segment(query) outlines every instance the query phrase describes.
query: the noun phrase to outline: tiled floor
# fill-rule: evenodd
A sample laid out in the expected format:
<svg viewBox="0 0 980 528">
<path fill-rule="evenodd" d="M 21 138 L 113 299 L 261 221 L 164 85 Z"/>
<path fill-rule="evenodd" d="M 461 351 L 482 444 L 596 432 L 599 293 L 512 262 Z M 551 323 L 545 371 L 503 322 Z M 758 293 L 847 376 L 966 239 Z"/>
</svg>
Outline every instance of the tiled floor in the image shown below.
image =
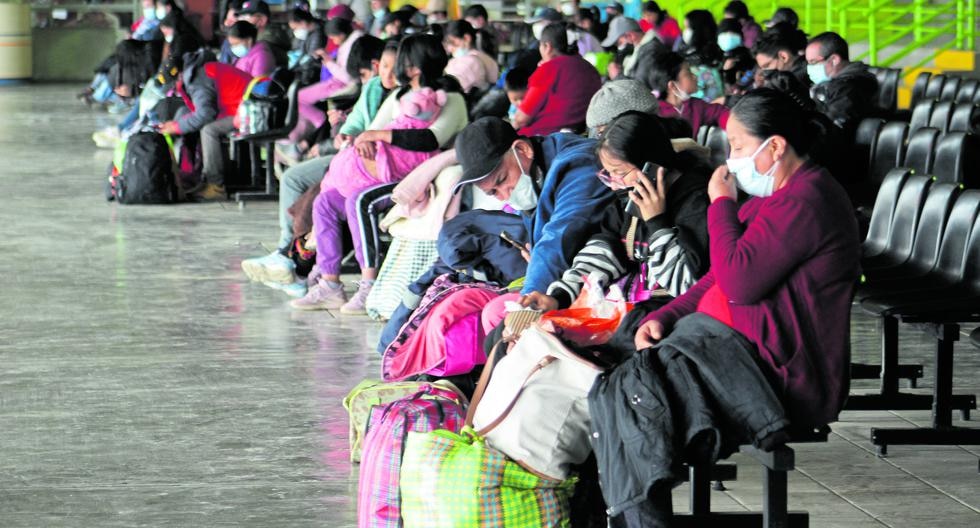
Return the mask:
<svg viewBox="0 0 980 528">
<path fill-rule="evenodd" d="M 233 203 L 160 207 L 121 207 L 102 200 L 102 178 L 111 153 L 95 150 L 87 136 L 98 126 L 113 123 L 108 115 L 86 109 L 72 99 L 75 86 L 32 85 L 0 88 L 0 278 L 0 527 L 109 527 L 160 526 L 353 527 L 356 471 L 346 460 L 347 421 L 339 400 L 360 379 L 377 376 L 379 363 L 373 347 L 380 327 L 366 319 L 291 312 L 282 294 L 244 280 L 239 270 L 240 259 L 266 253 L 277 235 L 275 206 L 255 203 L 240 211 Z M 929 412 L 845 412 L 827 444 L 798 446 L 798 470 L 791 475 L 790 508 L 809 510 L 814 528 L 889 526 L 893 527 L 980 527 L 980 447 L 892 447 L 888 459 L 877 459 L 868 439 L 870 426 L 927 424 Z M 761 501 L 760 476 L 756 464 L 738 457 L 740 478 L 712 496 L 716 506 L 727 509 L 757 508 Z M 980 393 L 980 351 L 959 343 L 956 385 L 965 392 Z M 928 365 L 920 391 L 929 391 L 931 349 L 925 335 L 903 328 L 903 359 Z M 854 356 L 872 361 L 878 338 L 873 321 L 858 316 L 854 326 Z M 686 508 L 683 486 L 677 491 L 676 509 Z"/>
</svg>

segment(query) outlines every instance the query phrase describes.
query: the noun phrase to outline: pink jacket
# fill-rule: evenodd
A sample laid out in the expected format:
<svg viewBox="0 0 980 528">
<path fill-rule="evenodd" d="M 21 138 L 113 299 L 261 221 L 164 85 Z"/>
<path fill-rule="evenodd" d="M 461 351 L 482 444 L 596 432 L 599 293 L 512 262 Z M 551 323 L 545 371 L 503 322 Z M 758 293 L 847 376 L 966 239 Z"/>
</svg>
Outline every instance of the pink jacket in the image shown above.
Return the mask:
<svg viewBox="0 0 980 528">
<path fill-rule="evenodd" d="M 268 45 L 265 41 L 258 41 L 248 52 L 246 55 L 236 60 L 234 66 L 254 77 L 271 75 L 276 66 L 275 57 Z"/>
</svg>

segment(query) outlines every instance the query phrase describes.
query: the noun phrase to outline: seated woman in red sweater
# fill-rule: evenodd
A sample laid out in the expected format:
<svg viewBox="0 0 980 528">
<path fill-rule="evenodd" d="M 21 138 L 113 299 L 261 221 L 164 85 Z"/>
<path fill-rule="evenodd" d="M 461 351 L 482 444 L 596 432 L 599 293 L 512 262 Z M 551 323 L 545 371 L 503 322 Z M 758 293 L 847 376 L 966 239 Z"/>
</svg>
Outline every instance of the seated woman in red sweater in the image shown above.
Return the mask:
<svg viewBox="0 0 980 528">
<path fill-rule="evenodd" d="M 836 420 L 849 389 L 849 316 L 854 287 L 859 276 L 860 242 L 852 208 L 845 192 L 830 174 L 807 157 L 816 124 L 816 120 L 788 95 L 764 87 L 747 94 L 734 106 L 727 128 L 732 157 L 714 173 L 709 184 L 708 226 L 710 245 L 710 271 L 688 291 L 647 318 L 635 337 L 637 349 L 647 348 L 665 337 L 679 320 L 692 313 L 705 314 L 729 326 L 756 345 L 756 361 L 781 400 L 794 427 L 821 426 Z M 739 208 L 736 187 L 753 197 Z"/>
<path fill-rule="evenodd" d="M 690 96 L 698 90 L 697 79 L 691 70 L 689 65 L 681 55 L 665 49 L 659 49 L 654 52 L 641 55 L 637 61 L 634 77 L 647 85 L 655 96 L 660 100 L 659 113 L 662 117 L 681 118 L 689 122 L 695 136 L 702 125 L 726 127 L 730 110 L 723 105 L 710 103 Z"/>
<path fill-rule="evenodd" d="M 521 136 L 548 135 L 566 128 L 584 131 L 586 113 L 592 97 L 601 87 L 602 81 L 596 69 L 579 55 L 575 44 L 569 46 L 565 25 L 560 22 L 547 26 L 542 33 L 539 46 L 542 61 L 529 79 L 527 92 L 511 123 Z"/>
</svg>

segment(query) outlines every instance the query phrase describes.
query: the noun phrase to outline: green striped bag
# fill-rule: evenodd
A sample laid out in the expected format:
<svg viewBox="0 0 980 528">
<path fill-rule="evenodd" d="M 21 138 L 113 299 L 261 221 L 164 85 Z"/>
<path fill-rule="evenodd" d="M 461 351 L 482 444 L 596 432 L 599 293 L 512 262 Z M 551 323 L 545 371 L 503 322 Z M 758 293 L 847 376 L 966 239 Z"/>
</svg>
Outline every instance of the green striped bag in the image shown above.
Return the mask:
<svg viewBox="0 0 980 528">
<path fill-rule="evenodd" d="M 443 430 L 426 433 L 409 432 L 402 463 L 400 487 L 402 499 L 402 515 L 405 528 L 475 528 L 479 527 L 520 528 L 554 528 L 570 526 L 569 501 L 574 489 L 576 478 L 559 481 L 537 476 L 487 445 L 472 428 L 468 427 L 458 434 Z"/>
</svg>

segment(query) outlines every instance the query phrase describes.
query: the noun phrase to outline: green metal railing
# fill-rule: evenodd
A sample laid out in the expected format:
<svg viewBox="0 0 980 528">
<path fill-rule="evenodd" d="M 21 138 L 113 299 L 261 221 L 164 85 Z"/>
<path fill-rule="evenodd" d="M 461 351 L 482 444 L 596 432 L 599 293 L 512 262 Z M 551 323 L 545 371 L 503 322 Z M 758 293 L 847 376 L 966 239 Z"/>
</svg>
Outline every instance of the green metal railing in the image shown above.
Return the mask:
<svg viewBox="0 0 980 528">
<path fill-rule="evenodd" d="M 747 5 L 760 25 L 779 7 L 791 7 L 798 13 L 802 29 L 811 35 L 826 31 L 835 31 L 853 44 L 866 43 L 868 50 L 854 57 L 876 66 L 892 66 L 922 48 L 930 52 L 909 68 L 918 68 L 931 61 L 942 52 L 950 49 L 976 51 L 977 0 L 827 0 L 823 1 L 805 0 L 748 0 Z M 668 0 L 658 2 L 680 21 L 685 13 L 693 9 L 707 9 L 720 17 L 726 2 L 699 0 Z"/>
</svg>

